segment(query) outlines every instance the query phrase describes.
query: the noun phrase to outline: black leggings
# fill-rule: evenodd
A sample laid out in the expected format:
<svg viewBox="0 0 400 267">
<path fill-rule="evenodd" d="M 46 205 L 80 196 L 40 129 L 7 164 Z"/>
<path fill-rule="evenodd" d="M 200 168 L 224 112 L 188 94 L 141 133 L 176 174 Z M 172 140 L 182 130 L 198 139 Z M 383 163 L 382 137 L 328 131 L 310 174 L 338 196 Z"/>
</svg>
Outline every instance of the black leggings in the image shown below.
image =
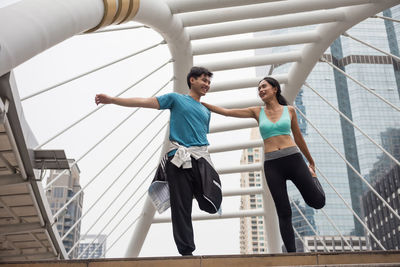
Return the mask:
<svg viewBox="0 0 400 267">
<path fill-rule="evenodd" d="M 264 163 L 265 176 L 275 204 L 279 220 L 280 231 L 285 247 L 288 252 L 296 252 L 295 239 L 292 223 L 292 213 L 287 191 L 286 180 L 291 180 L 299 190 L 303 198 L 308 205 L 316 209 L 321 209 L 325 204 L 325 194 L 317 178 L 312 177 L 308 167 L 304 161 L 300 152 L 272 160 L 266 160 Z"/>
</svg>

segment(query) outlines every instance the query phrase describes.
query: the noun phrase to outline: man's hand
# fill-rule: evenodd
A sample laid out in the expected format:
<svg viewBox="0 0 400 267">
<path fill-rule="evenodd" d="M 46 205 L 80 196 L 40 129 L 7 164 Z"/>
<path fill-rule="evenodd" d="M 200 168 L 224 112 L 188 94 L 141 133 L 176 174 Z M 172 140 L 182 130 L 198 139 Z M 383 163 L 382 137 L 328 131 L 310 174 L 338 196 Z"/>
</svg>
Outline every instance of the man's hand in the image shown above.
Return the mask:
<svg viewBox="0 0 400 267">
<path fill-rule="evenodd" d="M 95 102 L 97 105 L 102 104 L 111 104 L 112 102 L 112 97 L 109 96 L 105 94 L 97 94 L 95 97 Z"/>
</svg>

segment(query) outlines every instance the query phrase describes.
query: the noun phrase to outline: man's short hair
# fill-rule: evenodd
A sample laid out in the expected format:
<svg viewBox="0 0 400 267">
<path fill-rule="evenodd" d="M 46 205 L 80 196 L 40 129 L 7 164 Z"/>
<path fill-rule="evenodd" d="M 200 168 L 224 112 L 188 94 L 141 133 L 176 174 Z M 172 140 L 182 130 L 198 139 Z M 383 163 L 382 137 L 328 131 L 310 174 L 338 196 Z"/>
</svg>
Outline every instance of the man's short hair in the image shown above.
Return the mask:
<svg viewBox="0 0 400 267">
<path fill-rule="evenodd" d="M 196 79 L 202 75 L 208 76 L 211 78 L 213 75 L 214 74 L 207 69 L 203 67 L 199 67 L 195 66 L 194 67 L 193 66 L 187 76 L 187 83 L 189 88 L 191 88 L 190 78 L 192 77 Z"/>
</svg>

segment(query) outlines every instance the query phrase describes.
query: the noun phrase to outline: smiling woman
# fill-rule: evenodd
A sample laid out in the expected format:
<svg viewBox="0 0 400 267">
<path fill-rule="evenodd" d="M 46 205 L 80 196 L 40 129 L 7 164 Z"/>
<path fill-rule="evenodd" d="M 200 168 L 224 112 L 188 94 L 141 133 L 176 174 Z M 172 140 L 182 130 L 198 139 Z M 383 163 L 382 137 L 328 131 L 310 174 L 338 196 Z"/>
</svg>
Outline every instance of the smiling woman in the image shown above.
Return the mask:
<svg viewBox="0 0 400 267">
<path fill-rule="evenodd" d="M 245 118 L 253 118 L 257 120 L 260 132 L 264 142 L 264 146 L 265 160 L 264 164 L 265 176 L 276 207 L 282 239 L 288 252 L 296 252 L 295 239 L 292 223 L 292 216 L 290 203 L 286 186 L 286 179 L 291 180 L 300 191 L 305 201 L 308 205 L 317 209 L 321 209 L 325 204 L 325 194 L 315 174 L 315 164 L 300 131 L 295 110 L 293 107 L 287 105 L 287 102 L 281 94 L 280 83 L 272 77 L 265 77 L 258 83 L 258 94 L 264 103 L 264 107 L 253 107 L 238 109 L 227 109 L 211 105 L 204 103 L 204 105 L 212 111 L 227 116 Z M 308 169 L 300 153 L 299 148 L 310 164 Z M 289 135 L 293 133 L 294 139 Z"/>
</svg>

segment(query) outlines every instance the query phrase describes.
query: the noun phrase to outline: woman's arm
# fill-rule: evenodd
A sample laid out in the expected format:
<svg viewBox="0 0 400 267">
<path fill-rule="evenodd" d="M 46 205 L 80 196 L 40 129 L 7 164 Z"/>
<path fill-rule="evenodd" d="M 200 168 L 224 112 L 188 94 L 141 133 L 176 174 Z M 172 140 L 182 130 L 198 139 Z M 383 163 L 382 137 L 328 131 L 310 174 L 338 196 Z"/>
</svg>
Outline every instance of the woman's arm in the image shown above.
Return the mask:
<svg viewBox="0 0 400 267">
<path fill-rule="evenodd" d="M 316 177 L 315 170 L 315 163 L 309 151 L 305 141 L 302 135 L 297 121 L 297 117 L 295 109 L 291 106 L 288 106 L 291 115 L 291 129 L 293 134 L 294 140 L 296 144 L 306 158 L 309 164 L 310 171 L 314 177 L 315 175 Z"/>
<path fill-rule="evenodd" d="M 209 104 L 208 103 L 200 102 L 211 111 L 225 116 L 243 118 L 252 118 L 257 119 L 256 116 L 256 110 L 255 112 L 256 107 L 251 107 L 239 109 L 228 109 Z"/>
<path fill-rule="evenodd" d="M 97 105 L 100 104 L 114 104 L 122 106 L 131 107 L 141 107 L 148 108 L 159 109 L 160 107 L 159 103 L 156 97 L 144 98 L 136 97 L 132 98 L 128 98 L 112 97 L 105 94 L 97 94 L 95 97 L 95 101 Z"/>
</svg>

